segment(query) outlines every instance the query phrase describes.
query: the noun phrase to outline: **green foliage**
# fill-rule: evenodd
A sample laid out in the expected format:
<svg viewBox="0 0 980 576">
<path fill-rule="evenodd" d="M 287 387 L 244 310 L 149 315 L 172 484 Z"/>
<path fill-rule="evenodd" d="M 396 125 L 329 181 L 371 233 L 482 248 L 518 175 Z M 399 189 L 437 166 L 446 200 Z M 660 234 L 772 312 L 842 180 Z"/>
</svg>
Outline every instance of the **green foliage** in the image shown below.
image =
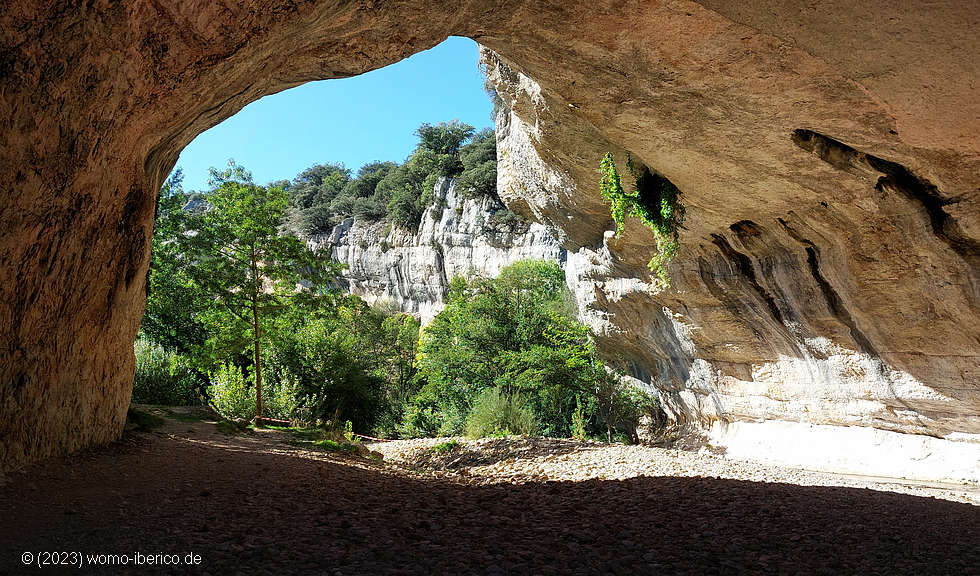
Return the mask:
<svg viewBox="0 0 980 576">
<path fill-rule="evenodd" d="M 587 438 L 586 419 L 580 396 L 576 394 L 576 408 L 572 415 L 572 438 L 579 440 L 584 440 Z"/>
<path fill-rule="evenodd" d="M 600 193 L 603 199 L 610 203 L 611 209 L 611 215 L 617 227 L 616 234 L 619 235 L 623 233 L 625 219 L 631 205 L 621 183 L 621 178 L 611 154 L 607 153 L 600 162 Z"/>
<path fill-rule="evenodd" d="M 250 419 L 255 413 L 255 397 L 250 383 L 243 370 L 231 363 L 227 363 L 220 366 L 211 376 L 211 382 L 208 388 L 208 394 L 212 407 L 222 416 L 227 419 Z"/>
<path fill-rule="evenodd" d="M 195 370 L 190 367 L 184 358 L 175 353 L 171 352 L 145 338 L 138 338 L 133 345 L 136 361 L 132 401 L 139 404 L 192 405 L 200 404 L 201 398 L 198 390 L 202 387 L 203 379 Z"/>
<path fill-rule="evenodd" d="M 205 196 L 209 209 L 187 215 L 184 230 L 169 240 L 179 251 L 178 272 L 187 278 L 187 288 L 211 304 L 196 316 L 208 332 L 209 357 L 220 362 L 251 353 L 256 397 L 256 411 L 261 413 L 262 371 L 262 349 L 277 339 L 276 319 L 283 310 L 312 310 L 328 304 L 332 297 L 329 287 L 339 268 L 337 264 L 320 258 L 296 237 L 280 233 L 288 203 L 288 193 L 281 188 L 257 186 L 243 168 L 231 162 L 225 171 L 212 170 L 212 182 L 216 187 Z"/>
<path fill-rule="evenodd" d="M 255 415 L 256 398 L 254 391 L 254 377 L 232 363 L 225 363 L 212 373 L 208 393 L 212 408 L 225 418 L 232 420 L 249 420 Z M 264 389 L 263 402 L 263 415 L 269 418 L 287 420 L 292 418 L 297 409 L 298 385 L 294 379 L 286 379 L 278 382 L 268 382 Z"/>
<path fill-rule="evenodd" d="M 512 230 L 519 225 L 525 223 L 525 220 L 515 213 L 508 209 L 504 208 L 496 211 L 491 215 L 491 220 L 495 227 Z"/>
<path fill-rule="evenodd" d="M 452 156 L 457 155 L 463 142 L 473 136 L 474 128 L 457 120 L 453 120 L 447 123 L 443 122 L 436 124 L 423 123 L 416 132 L 419 138 L 419 148 L 439 155 Z"/>
<path fill-rule="evenodd" d="M 528 436 L 533 435 L 537 432 L 538 428 L 534 413 L 531 409 L 518 394 L 508 394 L 496 388 L 490 388 L 483 391 L 478 398 L 471 413 L 466 420 L 466 435 L 472 438 L 481 438 L 491 436 L 524 435 Z"/>
<path fill-rule="evenodd" d="M 317 450 L 328 452 L 340 452 L 355 453 L 358 449 L 356 444 L 352 443 L 340 443 L 331 439 L 321 439 L 313 442 L 312 445 Z"/>
<path fill-rule="evenodd" d="M 290 205 L 301 212 L 300 227 L 303 232 L 310 235 L 329 230 L 333 223 L 331 208 L 332 202 L 343 192 L 350 181 L 350 171 L 341 164 L 323 164 L 313 166 L 305 170 L 293 180 L 288 193 Z"/>
<path fill-rule="evenodd" d="M 492 129 L 488 128 L 475 134 L 470 142 L 460 148 L 460 157 L 463 168 L 457 179 L 457 187 L 467 196 L 494 196 L 496 192 L 497 173 L 496 142 L 495 134 Z"/>
<path fill-rule="evenodd" d="M 628 441 L 634 443 L 638 441 L 637 428 L 642 417 L 647 415 L 655 422 L 661 419 L 663 414 L 658 397 L 624 380 L 621 375 L 611 370 L 600 382 L 596 390 L 597 412 L 600 418 L 605 424 L 606 440 L 612 442 L 616 431 L 622 432 Z"/>
<path fill-rule="evenodd" d="M 432 205 L 435 197 L 433 191 L 439 178 L 459 178 L 459 188 L 467 195 L 494 195 L 496 190 L 496 145 L 493 130 L 486 129 L 474 134 L 473 127 L 456 121 L 446 123 L 422 124 L 416 132 L 419 144 L 403 165 L 390 162 L 376 162 L 364 165 L 353 179 L 344 165 L 332 164 L 315 165 L 297 176 L 288 187 L 290 208 L 295 214 L 293 220 L 297 229 L 307 235 L 328 232 L 332 226 L 349 217 L 372 221 L 384 218 L 406 229 L 416 229 L 426 208 Z"/>
<path fill-rule="evenodd" d="M 357 441 L 353 431 L 353 425 L 351 421 L 347 420 L 344 427 L 344 436 L 349 443 L 353 443 Z"/>
<path fill-rule="evenodd" d="M 460 446 L 459 442 L 455 440 L 444 442 L 432 446 L 431 450 L 438 454 L 445 454 L 451 452 Z"/>
<path fill-rule="evenodd" d="M 683 224 L 685 210 L 679 199 L 680 191 L 666 178 L 649 170 L 646 166 L 636 167 L 631 157 L 627 157 L 627 164 L 636 183 L 636 189 L 627 194 L 622 187 L 620 176 L 611 155 L 607 153 L 600 162 L 600 195 L 610 204 L 611 214 L 617 226 L 617 236 L 623 233 L 626 216 L 633 216 L 638 218 L 653 231 L 657 241 L 657 251 L 650 261 L 649 266 L 665 286 L 669 286 L 668 266 L 677 253 L 679 231 Z"/>
<path fill-rule="evenodd" d="M 507 267 L 493 280 L 455 278 L 451 281 L 447 306 L 421 334 L 417 364 L 424 384 L 406 412 L 403 432 L 421 434 L 457 434 L 461 432 L 477 400 L 486 389 L 498 389 L 508 396 L 520 395 L 546 435 L 565 436 L 569 435 L 576 394 L 590 394 L 602 372 L 588 330 L 574 319 L 574 311 L 561 268 L 555 263 L 539 261 L 521 261 Z"/>
<path fill-rule="evenodd" d="M 333 309 L 321 311 L 316 317 L 294 316 L 282 319 L 288 335 L 283 337 L 272 360 L 297 377 L 301 404 L 310 410 L 311 418 L 325 421 L 350 420 L 356 430 L 373 430 L 382 436 L 394 434 L 402 418 L 407 399 L 417 390 L 414 362 L 419 328 L 418 320 L 403 314 L 387 315 L 368 306 L 355 296 L 339 299 Z"/>
</svg>

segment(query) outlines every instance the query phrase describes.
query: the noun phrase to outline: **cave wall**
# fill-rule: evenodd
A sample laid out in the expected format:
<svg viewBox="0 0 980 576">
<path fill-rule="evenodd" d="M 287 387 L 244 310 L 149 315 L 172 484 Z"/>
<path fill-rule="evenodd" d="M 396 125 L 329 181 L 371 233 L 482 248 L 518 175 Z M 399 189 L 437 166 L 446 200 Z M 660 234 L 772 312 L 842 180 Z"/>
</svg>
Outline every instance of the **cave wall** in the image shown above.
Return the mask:
<svg viewBox="0 0 980 576">
<path fill-rule="evenodd" d="M 0 5 L 0 296 L 0 467 L 111 440 L 121 432 L 133 369 L 132 343 L 142 311 L 155 194 L 185 144 L 253 100 L 304 82 L 363 73 L 435 45 L 450 34 L 470 36 L 499 55 L 512 79 L 496 79 L 509 108 L 510 143 L 543 168 L 519 166 L 504 195 L 508 205 L 554 227 L 590 283 L 591 312 L 608 354 L 621 356 L 635 375 L 666 390 L 682 416 L 735 420 L 774 411 L 756 402 L 813 392 L 805 406 L 824 406 L 827 421 L 846 422 L 852 411 L 836 409 L 864 395 L 883 406 L 866 412 L 865 423 L 936 435 L 980 432 L 980 329 L 976 273 L 980 171 L 980 100 L 977 93 L 977 14 L 968 1 L 899 5 L 880 0 L 861 3 L 630 1 L 563 2 L 556 0 L 446 3 L 422 0 L 400 2 L 264 0 L 241 2 L 106 0 L 75 2 L 5 0 Z M 653 235 L 631 223 L 621 239 L 606 237 L 612 224 L 595 188 L 597 160 L 608 150 L 622 163 L 627 151 L 680 187 L 689 214 L 668 292 L 650 285 L 646 267 Z M 868 390 L 834 388 L 836 373 L 812 369 L 779 373 L 789 363 L 813 364 L 840 357 L 841 374 L 870 369 Z"/>
</svg>

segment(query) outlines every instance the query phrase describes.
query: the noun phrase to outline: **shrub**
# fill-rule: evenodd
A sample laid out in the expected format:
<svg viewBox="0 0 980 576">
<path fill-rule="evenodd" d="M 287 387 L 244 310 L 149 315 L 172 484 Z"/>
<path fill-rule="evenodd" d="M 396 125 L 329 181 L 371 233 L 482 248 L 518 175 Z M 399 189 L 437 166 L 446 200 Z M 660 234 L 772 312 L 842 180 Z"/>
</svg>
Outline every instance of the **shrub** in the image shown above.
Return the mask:
<svg viewBox="0 0 980 576">
<path fill-rule="evenodd" d="M 255 416 L 255 393 L 252 375 L 245 372 L 233 364 L 221 364 L 217 371 L 211 374 L 211 383 L 208 389 L 211 404 L 220 415 L 231 420 L 241 419 L 250 420 Z M 269 379 L 264 382 L 262 393 L 263 409 L 263 417 L 285 420 L 292 419 L 298 408 L 297 398 L 299 387 L 297 379 L 289 374 L 280 374 L 269 370 Z"/>
<path fill-rule="evenodd" d="M 189 366 L 184 358 L 168 351 L 144 338 L 135 340 L 134 347 L 136 362 L 132 400 L 136 403 L 147 404 L 178 405 L 200 405 L 201 399 L 199 392 L 200 380 L 198 373 Z"/>
<path fill-rule="evenodd" d="M 263 416 L 270 418 L 282 420 L 293 420 L 299 408 L 298 403 L 299 386 L 298 379 L 290 374 L 285 374 L 277 381 L 273 381 L 263 387 Z"/>
<path fill-rule="evenodd" d="M 495 226 L 499 228 L 512 229 L 517 225 L 525 221 L 520 216 L 508 209 L 501 209 L 492 214 L 491 219 Z"/>
<path fill-rule="evenodd" d="M 487 128 L 475 134 L 470 142 L 460 148 L 459 153 L 463 168 L 457 179 L 457 185 L 465 196 L 495 196 L 497 183 L 496 140 L 493 129 Z"/>
<path fill-rule="evenodd" d="M 255 414 L 255 398 L 250 379 L 240 368 L 230 363 L 219 365 L 218 370 L 211 374 L 211 383 L 208 389 L 211 404 L 218 413 L 228 419 L 251 419 Z"/>
<path fill-rule="evenodd" d="M 442 419 L 438 407 L 431 405 L 425 405 L 416 398 L 406 407 L 402 421 L 398 429 L 398 436 L 405 438 L 430 437 L 436 435 L 441 427 Z"/>
<path fill-rule="evenodd" d="M 586 420 L 580 396 L 576 395 L 576 408 L 572 415 L 572 437 L 578 440 L 585 440 L 587 437 L 586 424 Z"/>
<path fill-rule="evenodd" d="M 460 442 L 453 440 L 434 445 L 431 449 L 434 452 L 438 454 L 445 454 L 451 452 L 460 446 Z"/>
<path fill-rule="evenodd" d="M 479 438 L 490 436 L 518 434 L 523 435 L 534 435 L 538 429 L 533 412 L 518 394 L 509 395 L 498 389 L 492 388 L 484 391 L 479 397 L 472 411 L 466 421 L 466 433 L 468 437 Z"/>
</svg>

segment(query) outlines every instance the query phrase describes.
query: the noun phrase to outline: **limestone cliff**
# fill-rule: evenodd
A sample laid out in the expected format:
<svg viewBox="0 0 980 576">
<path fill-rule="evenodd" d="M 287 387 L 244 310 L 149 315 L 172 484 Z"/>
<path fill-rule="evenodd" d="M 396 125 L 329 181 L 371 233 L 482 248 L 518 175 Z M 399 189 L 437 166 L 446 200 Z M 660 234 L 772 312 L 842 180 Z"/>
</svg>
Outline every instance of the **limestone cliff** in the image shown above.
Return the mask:
<svg viewBox="0 0 980 576">
<path fill-rule="evenodd" d="M 316 236 L 309 241 L 320 250 L 329 250 L 333 258 L 347 266 L 342 277 L 350 292 L 360 296 L 370 303 L 389 303 L 397 309 L 418 316 L 425 324 L 443 308 L 450 281 L 454 276 L 481 275 L 494 277 L 501 268 L 517 260 L 532 258 L 565 262 L 566 253 L 555 238 L 543 225 L 520 220 L 511 222 L 499 217 L 507 212 L 498 198 L 483 196 L 468 199 L 458 192 L 453 179 L 439 179 L 434 190 L 434 203 L 424 211 L 418 229 L 414 231 L 393 226 L 384 220 L 371 222 L 347 218 L 328 234 Z"/>
</svg>

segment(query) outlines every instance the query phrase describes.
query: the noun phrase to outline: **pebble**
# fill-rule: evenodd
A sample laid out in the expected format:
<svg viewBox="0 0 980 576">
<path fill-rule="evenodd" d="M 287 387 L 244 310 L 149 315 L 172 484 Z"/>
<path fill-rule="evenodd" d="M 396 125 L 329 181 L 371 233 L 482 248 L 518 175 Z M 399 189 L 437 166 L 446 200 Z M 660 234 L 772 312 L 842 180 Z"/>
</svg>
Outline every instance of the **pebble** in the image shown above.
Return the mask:
<svg viewBox="0 0 980 576">
<path fill-rule="evenodd" d="M 472 440 L 461 437 L 398 440 L 368 444 L 369 448 L 384 455 L 384 461 L 394 465 L 475 483 L 520 483 L 550 481 L 579 481 L 591 479 L 609 479 L 620 480 L 644 476 L 695 477 L 744 480 L 753 482 L 786 483 L 804 486 L 835 486 L 870 489 L 980 504 L 980 486 L 965 485 L 961 491 L 942 484 L 910 483 L 897 478 L 892 482 L 883 482 L 827 472 L 819 472 L 731 458 L 704 451 L 697 452 L 640 445 L 610 444 L 561 439 L 515 437 Z M 434 445 L 455 441 L 459 445 L 449 452 L 438 454 L 431 449 Z"/>
</svg>

